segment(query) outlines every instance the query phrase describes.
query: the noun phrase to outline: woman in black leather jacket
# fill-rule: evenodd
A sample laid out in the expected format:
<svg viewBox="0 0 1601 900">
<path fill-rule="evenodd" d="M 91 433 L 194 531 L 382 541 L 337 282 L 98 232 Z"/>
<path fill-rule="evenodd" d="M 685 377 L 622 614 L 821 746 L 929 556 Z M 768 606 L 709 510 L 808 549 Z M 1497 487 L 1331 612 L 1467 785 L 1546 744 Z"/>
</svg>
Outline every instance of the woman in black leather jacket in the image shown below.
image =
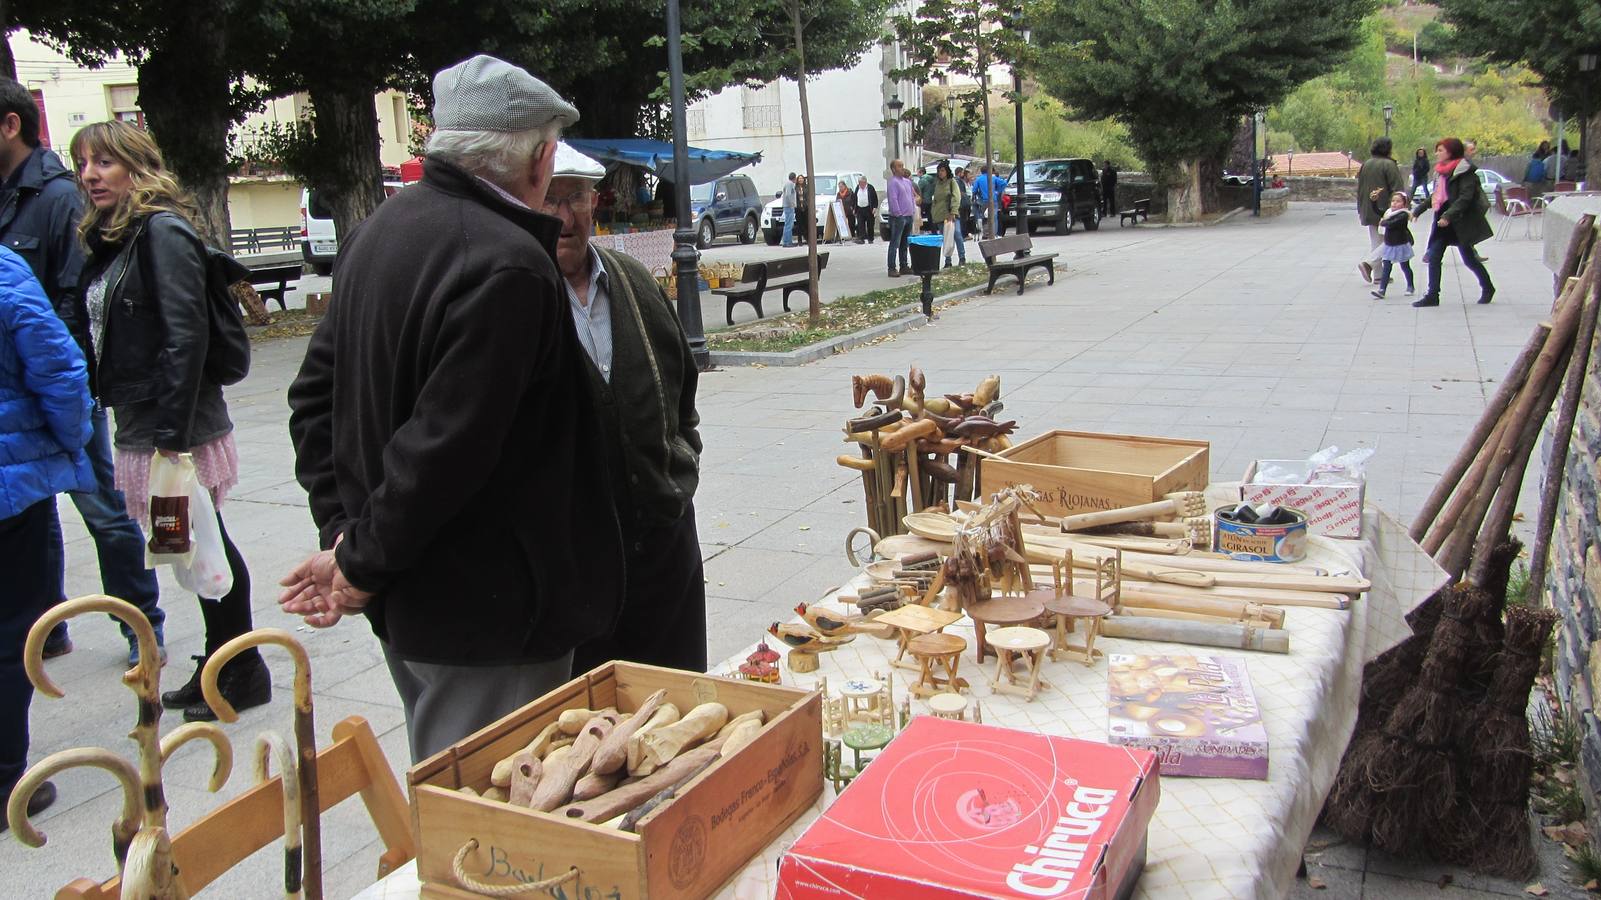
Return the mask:
<svg viewBox="0 0 1601 900">
<path fill-rule="evenodd" d="M 134 519 L 146 522 L 150 462 L 155 452 L 171 457 L 189 452 L 219 511 L 227 491 L 237 483 L 237 452 L 221 387 L 204 375 L 209 329 L 207 287 L 208 253 L 192 226 L 193 206 L 165 167 L 158 147 L 141 129 L 110 120 L 83 128 L 71 140 L 71 152 L 88 202 L 78 231 L 90 257 L 80 281 L 83 295 L 76 312 L 88 322 L 90 390 L 114 413 L 115 480 Z M 216 718 L 199 691 L 199 674 L 206 658 L 231 639 L 252 629 L 249 574 L 243 559 L 222 526 L 222 539 L 234 583 L 223 598 L 200 600 L 205 627 L 205 654 L 196 658 L 196 672 L 182 688 L 162 694 L 163 706 L 183 710 L 186 721 L 208 721 Z M 225 698 L 239 710 L 268 702 L 272 683 L 256 649 L 236 656 L 221 672 L 218 685 Z"/>
</svg>

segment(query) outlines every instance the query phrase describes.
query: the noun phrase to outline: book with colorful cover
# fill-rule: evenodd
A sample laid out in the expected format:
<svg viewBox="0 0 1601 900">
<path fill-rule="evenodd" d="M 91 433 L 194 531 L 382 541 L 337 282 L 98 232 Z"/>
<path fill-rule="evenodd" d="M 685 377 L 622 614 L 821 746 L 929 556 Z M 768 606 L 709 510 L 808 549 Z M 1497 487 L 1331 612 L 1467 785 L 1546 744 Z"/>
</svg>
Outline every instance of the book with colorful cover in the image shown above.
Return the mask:
<svg viewBox="0 0 1601 900">
<path fill-rule="evenodd" d="M 1155 751 L 1163 776 L 1193 776 L 1267 780 L 1270 745 L 1244 660 L 1234 656 L 1108 654 L 1109 743 Z"/>
</svg>

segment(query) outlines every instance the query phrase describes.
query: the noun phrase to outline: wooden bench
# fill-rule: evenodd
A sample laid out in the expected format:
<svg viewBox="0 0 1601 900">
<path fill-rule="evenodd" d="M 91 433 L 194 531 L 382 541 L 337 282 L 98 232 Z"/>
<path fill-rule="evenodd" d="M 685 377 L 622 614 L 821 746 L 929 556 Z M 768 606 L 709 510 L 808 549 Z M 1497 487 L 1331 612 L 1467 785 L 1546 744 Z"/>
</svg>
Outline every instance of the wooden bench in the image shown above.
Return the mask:
<svg viewBox="0 0 1601 900">
<path fill-rule="evenodd" d="M 251 229 L 231 229 L 230 234 L 230 243 L 229 252 L 233 254 L 251 254 L 273 249 L 295 249 L 299 241 L 299 229 L 292 227 L 270 227 Z"/>
<path fill-rule="evenodd" d="M 248 280 L 264 300 L 276 300 L 282 309 L 286 309 L 285 295 L 289 283 L 301 279 L 303 272 L 303 263 L 297 261 L 292 263 L 269 265 L 251 268 Z"/>
<path fill-rule="evenodd" d="M 1018 233 L 1013 235 L 979 242 L 979 248 L 989 270 L 989 283 L 985 294 L 991 293 L 999 278 L 1009 275 L 1016 276 L 1018 284 L 1017 293 L 1022 295 L 1028 268 L 1039 267 L 1047 270 L 1050 284 L 1054 284 L 1054 261 L 1058 253 L 1032 254 L 1032 238 L 1027 233 Z M 1003 254 L 1014 254 L 1009 258 L 1001 258 Z"/>
<path fill-rule="evenodd" d="M 1131 222 L 1137 226 L 1141 220 L 1147 220 L 1149 216 L 1150 199 L 1142 199 L 1134 202 L 1131 208 L 1119 211 L 1120 220 L 1119 224 L 1122 228 L 1126 222 Z"/>
<path fill-rule="evenodd" d="M 728 325 L 734 325 L 733 312 L 738 303 L 752 304 L 758 318 L 763 318 L 762 295 L 768 290 L 781 289 L 784 312 L 790 312 L 789 299 L 792 293 L 800 292 L 809 296 L 810 286 L 808 255 L 800 255 L 781 259 L 745 264 L 739 284 L 731 288 L 712 289 L 712 293 L 727 298 L 726 316 Z M 818 252 L 819 283 L 828 260 L 828 252 Z"/>
</svg>

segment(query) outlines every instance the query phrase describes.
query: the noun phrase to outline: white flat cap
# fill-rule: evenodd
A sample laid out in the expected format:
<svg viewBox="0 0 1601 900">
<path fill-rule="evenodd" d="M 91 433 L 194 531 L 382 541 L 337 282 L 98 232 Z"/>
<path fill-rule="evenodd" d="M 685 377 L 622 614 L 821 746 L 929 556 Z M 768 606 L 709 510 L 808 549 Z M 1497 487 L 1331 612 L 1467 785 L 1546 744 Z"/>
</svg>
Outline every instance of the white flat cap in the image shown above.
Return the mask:
<svg viewBox="0 0 1601 900">
<path fill-rule="evenodd" d="M 434 122 L 436 129 L 452 131 L 482 131 L 516 133 L 535 129 L 554 121 L 566 128 L 579 120 L 579 112 L 547 84 L 520 68 L 497 58 L 480 54 L 437 73 L 434 79 Z"/>
<path fill-rule="evenodd" d="M 598 162 L 569 146 L 564 140 L 558 143 L 555 160 L 554 177 L 567 177 L 580 178 L 597 182 L 605 176 L 605 169 Z"/>
</svg>

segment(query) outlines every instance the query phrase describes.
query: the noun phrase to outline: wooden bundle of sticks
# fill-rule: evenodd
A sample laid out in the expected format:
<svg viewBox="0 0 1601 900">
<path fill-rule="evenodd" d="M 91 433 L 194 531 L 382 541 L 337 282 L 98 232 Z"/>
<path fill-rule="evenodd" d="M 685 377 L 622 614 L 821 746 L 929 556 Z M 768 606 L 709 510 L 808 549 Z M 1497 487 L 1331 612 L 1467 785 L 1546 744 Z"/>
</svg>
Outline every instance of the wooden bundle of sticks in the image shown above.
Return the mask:
<svg viewBox="0 0 1601 900">
<path fill-rule="evenodd" d="M 965 446 L 995 452 L 1012 446 L 1008 436 L 1015 431 L 1016 421 L 997 422 L 1001 409 L 999 376 L 988 376 L 970 393 L 927 397 L 925 375 L 914 365 L 906 376 L 858 375 L 852 378 L 854 404 L 862 414 L 845 422 L 845 442 L 858 444 L 860 456 L 842 454 L 835 459 L 839 465 L 862 473 L 869 528 L 883 536 L 905 533 L 901 518 L 910 512 L 936 507 L 950 509 L 953 500 L 972 500 L 977 489 L 977 460 L 962 451 Z M 869 395 L 880 402 L 866 408 Z"/>
<path fill-rule="evenodd" d="M 1547 471 L 1547 484 L 1532 552 L 1536 567 L 1543 573 L 1561 470 L 1576 413 L 1597 320 L 1597 281 L 1601 268 L 1589 264 L 1595 241 L 1595 216 L 1581 217 L 1559 273 L 1561 286 L 1549 321 L 1538 324 L 1456 457 L 1451 460 L 1411 526 L 1410 533 L 1454 579 L 1466 575 L 1475 582 L 1482 582 L 1494 545 L 1506 539 L 1524 476 L 1542 427 L 1567 374 L 1568 389 L 1563 391 L 1553 443 L 1561 455 Z M 1472 559 L 1481 570 L 1468 570 Z"/>
</svg>

